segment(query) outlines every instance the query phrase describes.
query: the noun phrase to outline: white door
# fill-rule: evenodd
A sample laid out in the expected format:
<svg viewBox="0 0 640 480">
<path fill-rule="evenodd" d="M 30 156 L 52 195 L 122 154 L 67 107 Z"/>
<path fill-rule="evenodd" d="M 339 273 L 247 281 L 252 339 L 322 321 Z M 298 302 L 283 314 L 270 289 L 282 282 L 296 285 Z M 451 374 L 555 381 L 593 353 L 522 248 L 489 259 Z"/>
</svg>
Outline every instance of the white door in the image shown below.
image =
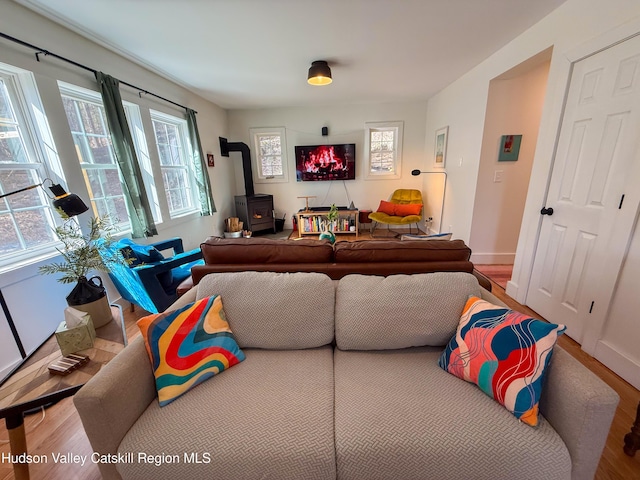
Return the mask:
<svg viewBox="0 0 640 480">
<path fill-rule="evenodd" d="M 640 133 L 640 35 L 575 63 L 573 70 L 545 208 L 553 208 L 553 214 L 544 216 L 526 300 L 526 304 L 550 321 L 567 325 L 567 334 L 581 344 L 586 325 L 593 322 L 594 309 L 603 316 L 610 301 L 638 206 L 639 157 L 638 152 Z"/>
</svg>

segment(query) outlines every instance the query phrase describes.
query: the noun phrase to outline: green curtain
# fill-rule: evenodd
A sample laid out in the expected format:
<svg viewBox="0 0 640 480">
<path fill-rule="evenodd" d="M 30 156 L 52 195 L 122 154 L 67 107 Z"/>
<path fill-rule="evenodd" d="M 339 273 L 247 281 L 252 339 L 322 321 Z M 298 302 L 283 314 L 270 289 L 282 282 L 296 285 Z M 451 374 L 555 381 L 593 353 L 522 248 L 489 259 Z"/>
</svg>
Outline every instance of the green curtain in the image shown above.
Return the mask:
<svg viewBox="0 0 640 480">
<path fill-rule="evenodd" d="M 209 215 L 216 211 L 212 194 L 212 190 L 208 173 L 206 159 L 203 154 L 197 124 L 195 110 L 186 108 L 189 135 L 193 154 L 193 162 L 198 191 L 201 207 L 201 215 Z"/>
<path fill-rule="evenodd" d="M 133 238 L 149 237 L 158 234 L 153 218 L 137 157 L 127 120 L 125 115 L 119 90 L 119 80 L 101 72 L 96 72 L 96 78 L 102 97 L 117 163 L 124 180 L 123 190 L 130 217 Z"/>
</svg>

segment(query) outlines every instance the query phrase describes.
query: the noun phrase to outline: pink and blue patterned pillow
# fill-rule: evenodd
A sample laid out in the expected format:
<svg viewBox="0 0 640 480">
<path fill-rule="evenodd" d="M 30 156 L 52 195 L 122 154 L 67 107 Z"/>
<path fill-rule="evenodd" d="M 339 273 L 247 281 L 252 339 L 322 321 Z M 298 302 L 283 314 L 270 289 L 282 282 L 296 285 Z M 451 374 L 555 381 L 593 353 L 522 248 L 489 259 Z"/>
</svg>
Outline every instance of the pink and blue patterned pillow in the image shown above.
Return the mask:
<svg viewBox="0 0 640 480">
<path fill-rule="evenodd" d="M 565 330 L 565 325 L 556 325 L 532 318 L 504 307 L 496 306 L 477 297 L 470 297 L 465 306 L 456 332 L 439 359 L 440 367 L 459 378 L 475 384 L 485 393 L 502 405 L 524 423 L 533 426 L 538 425 L 538 406 L 544 381 L 545 370 L 549 363 L 556 340 Z"/>
<path fill-rule="evenodd" d="M 245 356 L 239 347 L 226 320 L 220 296 L 215 295 L 198 301 L 176 310 L 143 317 L 136 323 L 141 331 L 154 373 L 160 406 L 165 406 L 198 384 L 244 360 Z"/>
</svg>

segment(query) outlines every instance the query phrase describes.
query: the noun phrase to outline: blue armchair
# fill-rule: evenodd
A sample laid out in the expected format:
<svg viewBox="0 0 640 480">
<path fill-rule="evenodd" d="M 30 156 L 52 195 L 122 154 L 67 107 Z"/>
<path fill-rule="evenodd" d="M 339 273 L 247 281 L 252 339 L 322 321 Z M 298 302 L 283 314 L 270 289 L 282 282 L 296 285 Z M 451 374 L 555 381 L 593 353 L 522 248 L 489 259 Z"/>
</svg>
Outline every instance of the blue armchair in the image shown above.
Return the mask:
<svg viewBox="0 0 640 480">
<path fill-rule="evenodd" d="M 129 239 L 123 239 L 113 243 L 110 247 L 110 255 L 120 250 L 125 258 L 134 260 L 129 266 L 123 265 L 112 266 L 109 275 L 121 296 L 126 300 L 152 313 L 157 313 L 163 311 L 176 300 L 176 287 L 191 274 L 191 267 L 198 264 L 203 264 L 202 253 L 200 248 L 185 252 L 181 238 L 172 238 L 167 240 L 145 245 L 137 244 Z M 159 251 L 173 249 L 174 256 L 166 258 Z"/>
</svg>

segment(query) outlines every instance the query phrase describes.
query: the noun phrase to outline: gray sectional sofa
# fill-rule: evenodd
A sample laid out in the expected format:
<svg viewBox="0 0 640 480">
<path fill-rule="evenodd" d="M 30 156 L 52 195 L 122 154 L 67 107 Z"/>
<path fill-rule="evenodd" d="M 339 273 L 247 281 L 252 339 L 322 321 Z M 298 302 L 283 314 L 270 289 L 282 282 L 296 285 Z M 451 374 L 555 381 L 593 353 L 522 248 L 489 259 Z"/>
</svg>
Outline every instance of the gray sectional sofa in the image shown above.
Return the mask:
<svg viewBox="0 0 640 480">
<path fill-rule="evenodd" d="M 527 426 L 476 387 L 440 369 L 437 358 L 455 331 L 463 307 L 470 294 L 501 303 L 466 272 L 381 276 L 348 275 L 337 282 L 320 273 L 241 272 L 209 274 L 173 306 L 180 306 L 215 293 L 220 295 L 228 322 L 247 359 L 203 383 L 168 405 L 159 408 L 151 367 L 141 338 L 136 339 L 76 394 L 74 401 L 94 450 L 101 455 L 100 471 L 105 479 L 204 479 L 231 480 L 338 479 L 342 480 L 411 479 L 586 479 L 593 478 L 619 398 L 610 388 L 561 348 L 555 347 L 540 405 L 542 417 L 538 427 Z"/>
</svg>

